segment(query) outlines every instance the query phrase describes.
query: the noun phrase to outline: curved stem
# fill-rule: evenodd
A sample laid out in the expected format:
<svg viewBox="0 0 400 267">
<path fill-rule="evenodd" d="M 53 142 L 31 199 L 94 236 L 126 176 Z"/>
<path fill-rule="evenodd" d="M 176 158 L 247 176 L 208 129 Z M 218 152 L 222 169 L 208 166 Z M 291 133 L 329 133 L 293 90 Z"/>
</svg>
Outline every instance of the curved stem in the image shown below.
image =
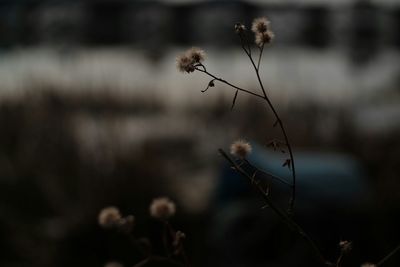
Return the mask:
<svg viewBox="0 0 400 267">
<path fill-rule="evenodd" d="M 226 154 L 224 150 L 219 149 L 219 153 L 224 157 L 237 172 L 249 180 L 257 192 L 259 193 L 266 203 L 278 216 L 288 227 L 300 235 L 311 247 L 322 264 L 329 266 L 334 266 L 334 264 L 327 260 L 325 258 L 312 238 L 303 230 L 301 226 L 296 223 L 290 216 L 278 207 L 271 201 L 266 193 L 262 187 L 257 183 L 253 183 L 253 178 L 244 170 L 232 159 Z"/>
<path fill-rule="evenodd" d="M 294 158 L 292 148 L 290 143 L 284 126 L 282 121 L 279 116 L 275 108 L 272 103 L 268 97 L 259 73 L 259 66 L 264 45 L 262 46 L 259 57 L 258 66 L 255 63 L 250 53 L 249 54 L 245 48 L 244 50 L 243 39 L 242 41 L 242 47 L 249 58 L 254 68 L 260 87 L 262 91 L 264 100 L 267 102 L 275 117 L 279 125 L 284 137 L 286 145 L 288 149 L 290 157 L 291 163 L 290 165 L 292 174 L 292 194 L 289 203 L 289 212 L 292 213 L 294 206 L 295 199 L 296 195 L 296 174 Z"/>
</svg>

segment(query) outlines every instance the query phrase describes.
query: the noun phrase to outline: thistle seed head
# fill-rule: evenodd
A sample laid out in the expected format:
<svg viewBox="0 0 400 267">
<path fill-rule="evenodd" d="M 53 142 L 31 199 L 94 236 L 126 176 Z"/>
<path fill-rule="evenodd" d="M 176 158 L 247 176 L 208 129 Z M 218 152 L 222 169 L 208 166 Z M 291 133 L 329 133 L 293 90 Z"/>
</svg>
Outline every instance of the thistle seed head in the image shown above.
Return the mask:
<svg viewBox="0 0 400 267">
<path fill-rule="evenodd" d="M 169 198 L 165 197 L 161 197 L 153 200 L 151 204 L 149 209 L 150 213 L 151 216 L 157 219 L 166 220 L 171 217 L 176 213 L 176 207 L 175 203 L 170 200 Z"/>
<path fill-rule="evenodd" d="M 264 33 L 267 32 L 268 28 L 269 28 L 270 22 L 266 17 L 260 17 L 262 18 L 257 18 L 253 20 L 252 27 L 252 31 L 256 34 Z"/>
<path fill-rule="evenodd" d="M 105 228 L 110 228 L 116 225 L 121 218 L 121 216 L 120 212 L 117 207 L 109 206 L 111 207 L 107 207 L 101 210 L 98 216 L 98 221 L 99 225 Z"/>
<path fill-rule="evenodd" d="M 235 156 L 242 159 L 246 158 L 251 152 L 252 151 L 252 147 L 251 146 L 247 141 L 243 140 L 238 140 L 233 143 L 232 144 L 230 148 L 230 153 Z"/>
<path fill-rule="evenodd" d="M 274 37 L 274 33 L 271 31 L 269 30 L 263 33 L 257 33 L 255 37 L 255 44 L 260 47 L 264 45 L 264 44 L 268 44 L 271 43 Z"/>
<path fill-rule="evenodd" d="M 194 71 L 195 69 L 195 68 L 192 62 L 191 58 L 189 58 L 185 53 L 180 55 L 179 55 L 176 60 L 178 70 L 181 72 L 185 72 L 190 73 Z"/>
<path fill-rule="evenodd" d="M 187 56 L 191 59 L 193 64 L 203 62 L 205 58 L 205 53 L 202 49 L 195 47 L 193 47 L 186 51 Z"/>
<path fill-rule="evenodd" d="M 190 73 L 194 71 L 195 69 L 195 65 L 204 61 L 205 57 L 205 53 L 202 49 L 195 47 L 193 47 L 188 50 L 177 57 L 176 61 L 177 63 L 177 67 L 180 72 L 185 72 Z"/>
</svg>

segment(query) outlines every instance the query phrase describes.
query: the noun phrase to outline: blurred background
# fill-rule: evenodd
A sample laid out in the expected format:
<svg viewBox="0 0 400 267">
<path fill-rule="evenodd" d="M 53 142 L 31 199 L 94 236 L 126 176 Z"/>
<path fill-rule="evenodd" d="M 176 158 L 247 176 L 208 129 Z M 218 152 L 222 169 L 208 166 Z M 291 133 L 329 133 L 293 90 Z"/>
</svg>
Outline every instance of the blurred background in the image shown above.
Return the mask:
<svg viewBox="0 0 400 267">
<path fill-rule="evenodd" d="M 178 212 L 171 224 L 187 234 L 186 249 L 193 266 L 319 266 L 307 244 L 287 229 L 251 190 L 247 183 L 232 172 L 217 152 L 218 147 L 229 150 L 229 145 L 238 138 L 247 138 L 255 148 L 251 159 L 259 166 L 290 180 L 290 172 L 281 166 L 287 156 L 266 146 L 269 140 L 282 137 L 277 129 L 273 128 L 274 118 L 263 102 L 239 93 L 235 108 L 230 110 L 234 91 L 220 83 L 203 94 L 209 79 L 200 73 L 181 74 L 175 68 L 175 56 L 193 45 L 201 47 L 207 52 L 206 65 L 209 71 L 242 87 L 258 91 L 257 79 L 232 27 L 238 21 L 250 26 L 253 17 L 268 16 L 276 36 L 273 44 L 264 51 L 261 72 L 271 98 L 286 125 L 294 150 L 298 175 L 298 194 L 295 216 L 330 259 L 338 257 L 338 242 L 342 239 L 353 240 L 354 251 L 345 259 L 344 266 L 357 266 L 366 261 L 376 262 L 400 242 L 400 63 L 400 2 L 396 0 L 359 1 L 351 0 L 187 1 L 183 0 L 155 1 L 114 0 L 104 1 L 79 1 L 1 0 L 0 8 L 0 266 L 103 266 L 106 261 L 116 260 L 132 267 L 140 258 L 123 235 L 101 229 L 97 224 L 97 214 L 103 206 L 116 205 L 125 214 L 133 214 L 136 218 L 135 236 L 148 236 L 157 248 L 159 225 L 148 217 L 148 205 L 154 197 L 167 195 L 177 202 Z M 287 204 L 290 191 L 271 180 L 271 196 L 283 209 Z M 398 254 L 383 266 L 400 266 L 400 258 Z"/>
</svg>

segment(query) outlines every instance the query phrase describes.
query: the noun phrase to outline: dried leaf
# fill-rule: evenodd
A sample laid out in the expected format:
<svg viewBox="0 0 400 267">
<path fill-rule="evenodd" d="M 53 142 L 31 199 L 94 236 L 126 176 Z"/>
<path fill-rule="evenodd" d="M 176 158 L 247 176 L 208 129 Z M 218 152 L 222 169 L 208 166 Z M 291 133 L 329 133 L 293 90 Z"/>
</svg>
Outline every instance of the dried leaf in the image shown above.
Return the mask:
<svg viewBox="0 0 400 267">
<path fill-rule="evenodd" d="M 232 104 L 231 109 L 232 110 L 235 104 L 238 94 L 239 90 L 236 90 L 233 100 Z"/>
<path fill-rule="evenodd" d="M 290 170 L 291 168 L 291 160 L 290 159 L 286 159 L 282 166 L 283 167 L 287 166 Z"/>
<path fill-rule="evenodd" d="M 207 91 L 210 87 L 215 87 L 215 82 L 214 84 L 215 79 L 211 79 L 213 80 L 209 80 L 211 81 L 209 82 L 207 87 L 205 87 L 207 88 L 201 91 L 202 93 L 203 91 L 203 93 Z"/>
</svg>

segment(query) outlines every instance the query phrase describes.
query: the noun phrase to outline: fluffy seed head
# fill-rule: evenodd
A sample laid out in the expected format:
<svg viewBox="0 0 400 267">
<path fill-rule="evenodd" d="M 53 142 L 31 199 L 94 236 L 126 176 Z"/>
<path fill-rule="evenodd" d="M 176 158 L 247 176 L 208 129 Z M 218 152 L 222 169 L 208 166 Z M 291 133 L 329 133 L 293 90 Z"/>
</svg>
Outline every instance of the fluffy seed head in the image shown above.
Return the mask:
<svg viewBox="0 0 400 267">
<path fill-rule="evenodd" d="M 195 47 L 193 47 L 188 50 L 177 57 L 176 61 L 178 70 L 181 72 L 185 72 L 190 73 L 194 71 L 195 69 L 195 64 L 200 63 L 205 60 L 205 53 L 202 49 Z"/>
<path fill-rule="evenodd" d="M 170 200 L 169 198 L 165 197 L 161 197 L 153 200 L 150 206 L 150 215 L 155 218 L 163 220 L 165 220 L 173 216 L 176 212 L 176 207 L 175 203 Z"/>
<path fill-rule="evenodd" d="M 363 267 L 376 267 L 377 265 L 372 263 L 366 262 L 367 263 L 364 263 L 360 266 Z"/>
<path fill-rule="evenodd" d="M 274 37 L 274 33 L 271 31 L 269 30 L 263 33 L 257 33 L 255 36 L 255 41 L 256 45 L 260 47 L 264 45 L 265 44 L 267 44 L 271 43 Z"/>
<path fill-rule="evenodd" d="M 109 262 L 105 264 L 104 267 L 124 267 L 121 263 L 117 262 Z"/>
<path fill-rule="evenodd" d="M 352 247 L 352 242 L 344 240 L 339 242 L 339 246 L 342 252 L 345 253 L 349 253 L 351 251 Z"/>
<path fill-rule="evenodd" d="M 185 72 L 189 73 L 194 71 L 195 69 L 191 58 L 188 57 L 186 53 L 179 55 L 176 60 L 177 67 L 180 72 Z"/>
<path fill-rule="evenodd" d="M 262 33 L 263 33 L 267 32 L 270 22 L 266 17 L 260 17 L 262 18 L 257 18 L 253 20 L 252 27 L 252 31 L 257 34 Z"/>
<path fill-rule="evenodd" d="M 236 157 L 244 159 L 245 158 L 251 153 L 252 149 L 251 145 L 247 142 L 244 140 L 238 140 L 233 143 L 232 144 L 230 148 L 230 153 Z"/>
<path fill-rule="evenodd" d="M 99 225 L 105 228 L 110 228 L 114 226 L 118 223 L 121 218 L 121 216 L 120 212 L 116 207 L 110 206 L 111 207 L 107 207 L 101 210 L 98 216 L 98 221 Z"/>
<path fill-rule="evenodd" d="M 187 56 L 192 60 L 192 64 L 199 63 L 203 61 L 205 57 L 205 53 L 202 49 L 195 47 L 193 47 L 186 51 Z"/>
</svg>

